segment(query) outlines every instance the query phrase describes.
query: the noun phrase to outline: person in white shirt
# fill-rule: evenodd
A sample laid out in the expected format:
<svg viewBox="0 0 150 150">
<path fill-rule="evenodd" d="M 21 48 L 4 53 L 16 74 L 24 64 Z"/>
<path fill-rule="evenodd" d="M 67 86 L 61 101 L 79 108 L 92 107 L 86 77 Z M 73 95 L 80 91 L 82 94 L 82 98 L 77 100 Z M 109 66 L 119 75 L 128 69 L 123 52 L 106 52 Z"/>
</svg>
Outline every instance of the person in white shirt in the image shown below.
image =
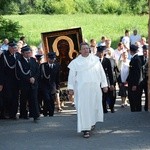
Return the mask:
<svg viewBox="0 0 150 150">
<path fill-rule="evenodd" d="M 90 42 L 90 53 L 95 54 L 97 53 L 97 44 L 95 39 L 91 39 Z"/>
<path fill-rule="evenodd" d="M 97 47 L 102 46 L 106 46 L 106 39 L 108 39 L 104 36 L 102 36 L 100 42 L 98 42 Z"/>
<path fill-rule="evenodd" d="M 135 45 L 136 42 L 140 42 L 141 38 L 142 37 L 138 34 L 136 33 L 138 33 L 136 29 L 132 31 L 134 32 L 133 33 L 130 37 L 130 42 L 131 46 L 133 43 Z"/>
<path fill-rule="evenodd" d="M 124 49 L 123 43 L 121 42 L 119 42 L 118 45 L 117 49 L 115 49 L 113 55 L 112 55 L 118 65 L 118 62 L 120 58 L 122 53 L 123 53 Z"/>
<path fill-rule="evenodd" d="M 120 72 L 120 74 L 118 78 L 119 90 L 119 96 L 121 96 L 122 104 L 121 102 L 121 107 L 124 107 L 129 105 L 126 98 L 127 98 L 127 95 L 128 85 L 126 81 L 127 78 L 129 73 L 129 66 L 130 60 L 128 59 L 128 55 L 127 51 L 124 51 L 121 56 L 121 58 L 118 63 L 118 68 Z"/>
<path fill-rule="evenodd" d="M 111 52 L 111 56 L 112 54 L 113 56 L 114 50 L 111 46 L 111 39 L 107 38 L 109 39 L 106 39 L 105 44 L 106 42 L 106 48 L 104 52 L 106 56 L 109 55 L 108 52 Z"/>
<path fill-rule="evenodd" d="M 7 52 L 9 45 L 8 46 L 9 41 L 6 37 L 6 39 L 4 39 L 3 43 L 0 48 L 1 52 L 2 51 L 6 50 Z"/>
<path fill-rule="evenodd" d="M 102 93 L 101 89 L 102 87 L 104 92 L 108 91 L 107 85 L 108 87 L 106 76 L 103 68 L 99 59 L 96 55 L 90 54 L 90 49 L 88 44 L 86 43 L 81 43 L 80 48 L 80 52 L 81 54 L 79 56 L 72 60 L 68 66 L 69 69 L 68 86 L 67 85 L 69 95 L 74 95 L 75 105 L 75 106 L 77 110 L 77 132 L 84 132 L 83 137 L 86 138 L 90 137 L 90 132 L 95 126 L 96 122 L 103 122 L 103 114 L 102 97 Z"/>
<path fill-rule="evenodd" d="M 121 42 L 123 43 L 126 50 L 128 51 L 130 48 L 130 40 L 129 35 L 130 37 L 130 31 L 128 30 L 125 31 L 125 36 L 123 37 Z"/>
</svg>

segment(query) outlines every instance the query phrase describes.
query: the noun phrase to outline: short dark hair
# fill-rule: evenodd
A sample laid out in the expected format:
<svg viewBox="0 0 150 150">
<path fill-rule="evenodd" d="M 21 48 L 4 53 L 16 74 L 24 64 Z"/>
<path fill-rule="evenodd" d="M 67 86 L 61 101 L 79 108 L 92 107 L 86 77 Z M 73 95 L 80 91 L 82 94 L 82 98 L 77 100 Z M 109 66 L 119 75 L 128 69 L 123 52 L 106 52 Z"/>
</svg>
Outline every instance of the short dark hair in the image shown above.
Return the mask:
<svg viewBox="0 0 150 150">
<path fill-rule="evenodd" d="M 123 45 L 123 43 L 121 42 L 119 42 L 118 45 L 119 46 Z"/>
<path fill-rule="evenodd" d="M 85 42 L 81 42 L 83 43 L 80 43 L 80 50 L 83 45 L 87 45 L 89 48 L 89 44 Z"/>
<path fill-rule="evenodd" d="M 143 45 L 142 49 L 143 47 L 143 50 L 148 50 L 148 45 Z"/>
<path fill-rule="evenodd" d="M 22 40 L 26 37 L 24 36 L 22 36 L 21 35 L 20 40 Z"/>
<path fill-rule="evenodd" d="M 125 33 L 129 33 L 129 30 L 125 30 Z"/>
</svg>

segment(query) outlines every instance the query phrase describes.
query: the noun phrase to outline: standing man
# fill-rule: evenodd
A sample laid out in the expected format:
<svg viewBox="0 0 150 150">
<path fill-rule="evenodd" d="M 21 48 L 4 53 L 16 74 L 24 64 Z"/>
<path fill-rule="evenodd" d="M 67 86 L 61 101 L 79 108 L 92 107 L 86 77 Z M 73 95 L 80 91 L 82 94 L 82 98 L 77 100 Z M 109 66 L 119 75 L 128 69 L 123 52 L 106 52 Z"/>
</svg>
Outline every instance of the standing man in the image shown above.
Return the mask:
<svg viewBox="0 0 150 150">
<path fill-rule="evenodd" d="M 123 43 L 125 49 L 129 52 L 130 46 L 130 31 L 129 30 L 125 30 L 125 36 L 123 37 L 121 42 Z"/>
<path fill-rule="evenodd" d="M 114 87 L 114 80 L 112 68 L 110 60 L 108 58 L 104 57 L 105 53 L 104 52 L 106 48 L 105 46 L 101 46 L 97 47 L 97 55 L 99 58 L 105 72 L 106 77 L 107 79 L 108 87 L 108 91 L 107 93 L 103 92 L 103 107 L 104 113 L 107 113 L 108 112 L 107 107 L 107 102 L 109 106 L 109 109 L 110 107 L 112 113 L 114 113 L 114 108 L 115 100 L 113 94 L 114 96 L 113 92 L 115 88 Z"/>
<path fill-rule="evenodd" d="M 102 87 L 104 92 L 107 92 L 107 82 L 105 74 L 102 66 L 100 62 L 98 57 L 94 55 L 89 53 L 90 52 L 90 48 L 88 44 L 86 43 L 81 43 L 80 48 L 80 53 L 81 53 L 78 57 L 71 61 L 68 67 L 69 67 L 68 88 L 69 95 L 73 95 L 74 94 L 75 101 L 75 105 L 77 110 L 77 131 L 80 132 L 84 132 L 83 136 L 84 138 L 88 138 L 90 136 L 90 132 L 98 121 L 103 122 L 103 115 L 102 98 L 102 94 L 101 87 Z"/>
<path fill-rule="evenodd" d="M 55 105 L 56 94 L 59 90 L 60 84 L 60 65 L 55 62 L 56 58 L 56 54 L 54 52 L 50 52 L 46 55 L 48 56 L 48 61 L 45 63 L 41 64 L 40 69 L 40 84 L 42 92 L 44 102 L 43 115 L 45 116 L 50 115 L 48 116 L 52 116 L 54 115 Z"/>
<path fill-rule="evenodd" d="M 34 58 L 32 57 L 31 56 L 31 50 L 29 46 L 24 46 L 26 47 L 22 47 L 21 52 L 22 52 L 22 56 L 20 60 L 17 62 L 16 69 L 16 73 L 20 83 L 20 92 L 21 90 L 20 99 L 20 118 L 27 119 L 28 119 L 28 114 L 27 103 L 29 106 L 29 117 L 33 117 L 35 122 L 37 119 L 38 121 L 39 114 L 38 101 L 37 96 L 38 86 L 39 68 L 38 64 Z"/>
<path fill-rule="evenodd" d="M 43 101 L 42 90 L 40 84 L 40 79 L 39 77 L 38 84 L 38 97 L 39 111 L 41 115 L 43 111 Z M 40 66 L 42 62 L 42 59 L 43 55 L 41 54 L 36 54 L 35 57 L 37 62 L 39 66 L 39 70 L 40 68 Z"/>
<path fill-rule="evenodd" d="M 140 83 L 142 80 L 142 66 L 141 61 L 139 57 L 137 51 L 138 53 L 138 47 L 134 45 L 131 45 L 130 48 L 130 52 L 132 56 L 132 58 L 129 65 L 129 74 L 127 78 L 128 86 L 128 97 L 129 99 L 131 112 L 141 111 L 141 104 L 140 87 Z"/>
<path fill-rule="evenodd" d="M 147 111 L 148 111 L 148 51 L 149 53 L 148 49 L 148 45 L 144 45 L 143 48 L 143 57 L 144 55 L 143 59 L 142 63 L 143 61 L 142 66 L 142 75 L 143 79 L 140 85 L 141 93 L 141 99 L 142 97 L 143 91 L 144 89 L 145 97 L 145 101 L 144 110 Z"/>
<path fill-rule="evenodd" d="M 2 81 L 3 85 L 0 85 L 3 90 L 2 92 L 3 92 L 4 99 L 3 103 L 4 109 L 10 119 L 17 119 L 16 116 L 16 115 L 18 111 L 18 100 L 19 90 L 17 78 L 16 79 L 15 73 L 16 61 L 22 56 L 17 52 L 17 47 L 15 42 L 10 42 L 8 45 L 8 50 L 3 52 L 1 55 L 0 60 L 0 80 Z"/>
<path fill-rule="evenodd" d="M 131 45 L 135 45 L 136 42 L 140 42 L 141 41 L 141 37 L 138 33 L 137 29 L 135 29 L 134 28 L 133 33 L 130 37 L 130 43 Z"/>
<path fill-rule="evenodd" d="M 3 83 L 4 85 L 3 81 L 4 83 L 3 78 L 0 78 L 0 115 L 0 119 L 5 119 L 4 110 L 4 106 L 3 93 Z M 2 70 L 1 69 L 3 68 L 0 68 L 0 77 L 1 77 Z M 1 56 L 0 55 L 0 57 L 1 57 Z"/>
</svg>

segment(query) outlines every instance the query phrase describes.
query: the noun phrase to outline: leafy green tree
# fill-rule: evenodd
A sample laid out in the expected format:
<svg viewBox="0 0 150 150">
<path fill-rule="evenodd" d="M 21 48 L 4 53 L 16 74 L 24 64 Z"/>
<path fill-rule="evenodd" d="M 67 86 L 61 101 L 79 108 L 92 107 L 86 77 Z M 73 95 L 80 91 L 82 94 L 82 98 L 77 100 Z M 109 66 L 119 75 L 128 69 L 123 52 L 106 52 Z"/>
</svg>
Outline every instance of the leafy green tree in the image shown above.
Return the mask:
<svg viewBox="0 0 150 150">
<path fill-rule="evenodd" d="M 93 9 L 90 5 L 90 1 L 88 0 L 75 0 L 76 8 L 76 12 L 81 13 L 93 13 Z"/>
<path fill-rule="evenodd" d="M 139 14 L 146 13 L 148 10 L 148 0 L 121 0 L 122 4 L 126 4 L 123 6 L 127 5 L 126 6 L 129 10 L 131 13 L 135 14 Z"/>
<path fill-rule="evenodd" d="M 120 14 L 124 13 L 139 14 L 147 13 L 149 11 L 148 6 L 148 0 L 0 0 L 0 14 L 18 14 L 16 13 L 23 14 L 28 14 L 35 13 L 42 14 L 40 13 L 49 14 L 66 14 L 83 13 L 98 14 L 115 13 Z"/>
<path fill-rule="evenodd" d="M 59 14 L 71 14 L 75 13 L 75 5 L 74 0 L 56 0 L 52 2 L 51 5 L 51 6 L 54 11 L 54 13 Z"/>
<path fill-rule="evenodd" d="M 19 7 L 19 5 L 15 2 L 11 1 L 13 2 L 11 2 L 7 5 L 4 6 L 4 10 L 5 14 L 18 14 L 20 10 Z"/>
<path fill-rule="evenodd" d="M 19 31 L 22 29 L 22 25 L 21 27 L 18 22 L 14 22 L 11 20 L 4 19 L 1 15 L 0 18 L 0 40 L 4 40 L 2 39 L 7 38 L 10 40 L 14 40 L 17 39 L 22 35 L 24 35 Z"/>
<path fill-rule="evenodd" d="M 95 14 L 101 14 L 102 13 L 101 10 L 102 5 L 104 1 L 105 0 L 89 0 L 90 7 L 91 7 L 93 11 L 91 11 Z"/>
</svg>

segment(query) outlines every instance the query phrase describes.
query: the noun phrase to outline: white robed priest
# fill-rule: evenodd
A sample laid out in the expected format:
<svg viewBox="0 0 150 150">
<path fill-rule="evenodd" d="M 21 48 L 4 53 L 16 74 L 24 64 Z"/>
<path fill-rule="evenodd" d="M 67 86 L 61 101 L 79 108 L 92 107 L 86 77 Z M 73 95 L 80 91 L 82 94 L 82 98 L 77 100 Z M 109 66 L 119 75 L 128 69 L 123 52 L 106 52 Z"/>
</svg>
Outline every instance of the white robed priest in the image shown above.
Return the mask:
<svg viewBox="0 0 150 150">
<path fill-rule="evenodd" d="M 108 91 L 107 84 L 107 80 L 102 66 L 98 57 L 94 55 L 89 53 L 89 45 L 86 43 L 81 43 L 80 48 L 80 55 L 69 63 L 68 67 L 70 70 L 69 69 L 68 84 L 68 88 L 67 86 L 70 95 L 74 95 L 75 102 L 75 106 L 77 110 L 77 132 L 84 132 L 83 137 L 87 138 L 90 137 L 90 132 L 97 122 L 103 122 L 103 116 L 102 97 L 102 93 L 101 88 L 103 88 L 103 91 L 106 92 Z"/>
</svg>

